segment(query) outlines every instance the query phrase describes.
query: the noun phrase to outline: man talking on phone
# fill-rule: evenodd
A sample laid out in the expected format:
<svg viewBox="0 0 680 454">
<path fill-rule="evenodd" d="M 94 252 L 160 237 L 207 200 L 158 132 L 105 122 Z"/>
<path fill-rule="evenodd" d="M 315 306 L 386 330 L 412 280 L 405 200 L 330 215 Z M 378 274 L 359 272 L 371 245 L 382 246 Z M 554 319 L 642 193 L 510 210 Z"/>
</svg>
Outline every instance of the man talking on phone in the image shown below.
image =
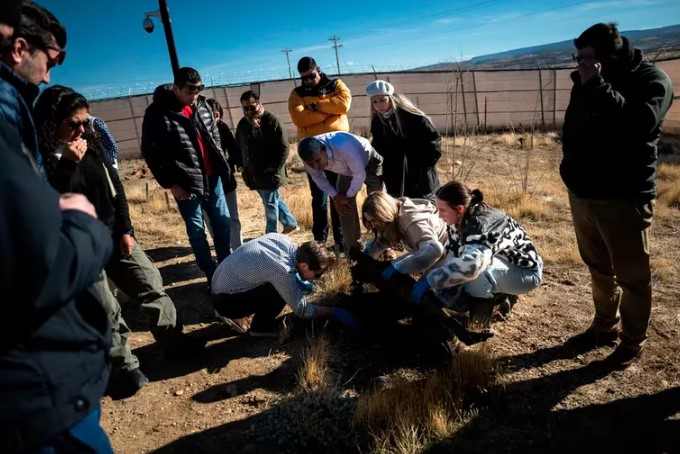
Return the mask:
<svg viewBox="0 0 680 454">
<path fill-rule="evenodd" d="M 598 347 L 619 344 L 603 362 L 612 369 L 623 369 L 638 361 L 642 353 L 650 319 L 652 300 L 649 237 L 656 192 L 657 145 L 660 135 L 662 122 L 672 102 L 673 96 L 671 82 L 666 74 L 644 58 L 641 51 L 632 47 L 627 39 L 621 36 L 615 23 L 598 23 L 584 31 L 574 42 L 577 52 L 573 57 L 579 68 L 570 75 L 574 83 L 563 126 L 563 158 L 560 168 L 562 178 L 568 189 L 571 211 L 580 254 L 591 274 L 595 316 L 589 328 L 568 340 L 567 344 L 578 354 Z"/>
</svg>

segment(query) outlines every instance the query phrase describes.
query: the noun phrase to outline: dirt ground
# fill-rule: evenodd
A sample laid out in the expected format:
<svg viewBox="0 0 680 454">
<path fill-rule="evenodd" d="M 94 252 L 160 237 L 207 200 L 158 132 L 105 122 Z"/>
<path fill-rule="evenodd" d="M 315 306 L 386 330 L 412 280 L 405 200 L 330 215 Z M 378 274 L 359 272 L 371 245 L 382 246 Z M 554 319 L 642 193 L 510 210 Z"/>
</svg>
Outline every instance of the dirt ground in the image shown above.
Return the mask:
<svg viewBox="0 0 680 454">
<path fill-rule="evenodd" d="M 545 260 L 544 285 L 520 299 L 510 320 L 493 325 L 496 334 L 484 346 L 499 360 L 498 384 L 473 404 L 469 416 L 453 436 L 428 446 L 426 452 L 680 452 L 680 286 L 678 279 L 680 209 L 678 204 L 680 172 L 677 164 L 665 164 L 660 173 L 660 183 L 665 199 L 660 196 L 652 232 L 654 305 L 648 343 L 642 361 L 623 372 L 606 373 L 591 365 L 611 352 L 605 348 L 575 357 L 561 346 L 566 339 L 588 327 L 593 311 L 587 270 L 578 257 L 566 196 L 557 171 L 561 146 L 550 137 L 536 137 L 530 150 L 530 139 L 508 134 L 447 142 L 445 155 L 440 162 L 440 175 L 445 182 L 454 175 L 484 192 L 487 203 L 509 211 L 527 229 Z M 130 342 L 151 384 L 132 397 L 115 400 L 106 396 L 102 402 L 102 423 L 117 453 L 339 452 L 368 452 L 367 446 L 350 446 L 338 437 L 320 443 L 308 441 L 327 438 L 330 429 L 323 425 L 324 418 L 340 422 L 344 431 L 360 430 L 351 423 L 351 408 L 346 419 L 321 412 L 286 417 L 281 402 L 297 388 L 302 349 L 310 342 L 304 334 L 282 339 L 257 340 L 238 336 L 213 318 L 204 279 L 195 264 L 180 217 L 171 198 L 167 206 L 163 192 L 150 177 L 125 180 L 138 240 L 160 269 L 167 289 L 182 314 L 187 330 L 210 339 L 206 353 L 187 363 L 166 363 L 144 326 L 144 316 L 131 302 L 124 305 L 124 315 L 133 332 Z M 338 398 L 350 401 L 379 381 L 412 373 L 408 351 L 348 339 L 341 334 L 330 347 L 336 352 L 343 385 Z M 305 176 L 294 162 L 289 166 L 289 182 L 281 192 L 303 228 L 292 236 L 301 242 L 310 239 L 310 198 Z M 264 215 L 259 197 L 239 182 L 238 197 L 244 239 L 256 237 L 264 232 Z M 308 433 L 305 439 L 266 436 L 277 430 L 285 435 L 287 426 L 296 423 Z M 121 176 L 129 175 L 144 163 L 140 161 L 122 162 Z"/>
</svg>

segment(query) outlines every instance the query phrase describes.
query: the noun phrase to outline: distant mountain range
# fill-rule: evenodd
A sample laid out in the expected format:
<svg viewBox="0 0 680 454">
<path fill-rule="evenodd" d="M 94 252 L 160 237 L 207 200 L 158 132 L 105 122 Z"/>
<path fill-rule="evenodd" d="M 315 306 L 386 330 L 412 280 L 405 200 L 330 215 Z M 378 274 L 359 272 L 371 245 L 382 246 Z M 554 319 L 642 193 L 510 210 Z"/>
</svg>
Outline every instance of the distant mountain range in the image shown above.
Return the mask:
<svg viewBox="0 0 680 454">
<path fill-rule="evenodd" d="M 421 67 L 413 70 L 424 71 L 454 70 L 458 68 L 473 69 L 529 69 L 553 67 L 565 67 L 573 65 L 572 56 L 574 52 L 573 40 L 565 41 L 523 48 L 475 57 L 469 60 L 458 62 L 447 62 Z M 680 57 L 680 24 L 655 29 L 622 31 L 622 35 L 628 38 L 634 47 L 642 49 L 647 58 L 654 60 Z"/>
</svg>

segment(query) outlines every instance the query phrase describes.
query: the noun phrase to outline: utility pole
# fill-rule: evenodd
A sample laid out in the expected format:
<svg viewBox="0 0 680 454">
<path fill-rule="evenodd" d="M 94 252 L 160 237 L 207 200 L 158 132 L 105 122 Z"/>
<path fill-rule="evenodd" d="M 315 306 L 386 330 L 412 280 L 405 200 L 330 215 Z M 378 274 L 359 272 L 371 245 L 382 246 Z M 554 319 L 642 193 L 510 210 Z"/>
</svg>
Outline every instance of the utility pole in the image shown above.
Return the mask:
<svg viewBox="0 0 680 454">
<path fill-rule="evenodd" d="M 336 35 L 334 35 L 328 40 L 333 42 L 334 43 L 331 47 L 335 49 L 336 60 L 337 70 L 337 74 L 340 75 L 340 71 L 339 60 L 338 49 L 343 46 L 341 45 L 343 44 L 337 44 L 337 41 L 341 39 L 341 38 Z"/>
<path fill-rule="evenodd" d="M 296 83 L 292 73 L 289 57 L 289 53 L 292 52 L 292 49 L 288 49 L 287 47 L 283 49 L 282 52 L 286 54 L 286 57 L 288 66 L 289 76 L 291 80 L 293 80 L 295 87 L 296 85 Z"/>
</svg>

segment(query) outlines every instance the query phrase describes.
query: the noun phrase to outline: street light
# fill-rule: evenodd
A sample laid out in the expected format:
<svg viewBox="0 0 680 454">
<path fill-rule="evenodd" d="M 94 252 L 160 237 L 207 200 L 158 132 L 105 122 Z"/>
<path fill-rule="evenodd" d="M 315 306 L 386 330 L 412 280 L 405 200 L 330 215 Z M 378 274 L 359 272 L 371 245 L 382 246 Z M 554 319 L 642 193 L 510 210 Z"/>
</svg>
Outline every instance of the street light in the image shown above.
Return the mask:
<svg viewBox="0 0 680 454">
<path fill-rule="evenodd" d="M 159 0 L 159 10 L 157 11 L 148 12 L 144 14 L 143 27 L 148 33 L 152 33 L 155 27 L 152 18 L 153 17 L 160 19 L 164 29 L 166 41 L 173 71 L 173 76 L 179 71 L 179 63 L 175 46 L 170 17 L 166 0 Z"/>
</svg>

